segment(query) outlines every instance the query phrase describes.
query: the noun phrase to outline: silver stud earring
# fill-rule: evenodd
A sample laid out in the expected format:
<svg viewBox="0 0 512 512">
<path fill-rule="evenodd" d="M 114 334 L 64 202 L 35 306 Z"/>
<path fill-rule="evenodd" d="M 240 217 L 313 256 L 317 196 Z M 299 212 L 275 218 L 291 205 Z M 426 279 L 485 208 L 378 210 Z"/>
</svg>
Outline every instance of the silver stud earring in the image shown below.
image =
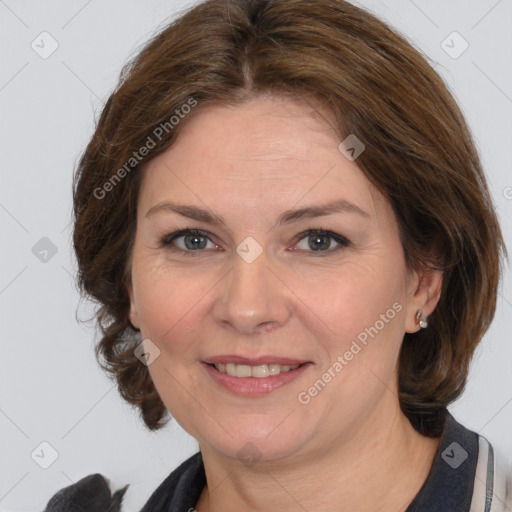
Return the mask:
<svg viewBox="0 0 512 512">
<path fill-rule="evenodd" d="M 427 328 L 428 324 L 427 318 L 424 316 L 421 310 L 418 310 L 416 316 L 416 320 L 419 324 L 419 326 L 423 329 Z"/>
</svg>

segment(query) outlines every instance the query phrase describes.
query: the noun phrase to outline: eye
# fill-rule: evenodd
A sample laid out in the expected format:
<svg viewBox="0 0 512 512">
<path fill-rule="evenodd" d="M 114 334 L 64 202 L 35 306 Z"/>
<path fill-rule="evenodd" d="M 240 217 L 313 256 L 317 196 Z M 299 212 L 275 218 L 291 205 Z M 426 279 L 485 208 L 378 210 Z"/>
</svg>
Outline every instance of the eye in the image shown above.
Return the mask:
<svg viewBox="0 0 512 512">
<path fill-rule="evenodd" d="M 173 250 L 190 255 L 194 255 L 193 253 L 201 252 L 203 249 L 212 248 L 212 247 L 207 247 L 209 241 L 213 246 L 213 248 L 217 248 L 218 246 L 212 242 L 207 234 L 199 230 L 193 229 L 185 229 L 166 235 L 161 241 L 161 246 Z M 177 243 L 178 239 L 182 242 Z"/>
<path fill-rule="evenodd" d="M 302 242 L 303 246 L 298 248 L 302 250 L 306 250 L 308 252 L 315 252 L 332 253 L 350 245 L 350 241 L 346 238 L 336 233 L 327 230 L 321 229 L 315 229 L 309 230 L 299 235 L 298 234 L 299 243 L 295 245 L 297 248 Z M 330 251 L 333 239 L 338 245 L 331 250 Z"/>
</svg>

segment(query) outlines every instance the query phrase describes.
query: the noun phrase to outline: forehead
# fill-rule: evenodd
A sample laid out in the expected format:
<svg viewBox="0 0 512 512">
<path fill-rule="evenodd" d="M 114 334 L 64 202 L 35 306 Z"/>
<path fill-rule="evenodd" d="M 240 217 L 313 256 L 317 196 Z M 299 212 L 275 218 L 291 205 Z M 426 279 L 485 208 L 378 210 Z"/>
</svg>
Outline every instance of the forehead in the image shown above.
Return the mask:
<svg viewBox="0 0 512 512">
<path fill-rule="evenodd" d="M 372 214 L 376 207 L 375 202 L 379 194 L 367 179 L 355 161 L 350 161 L 342 155 L 338 148 L 340 141 L 330 113 L 317 107 L 313 103 L 266 95 L 235 106 L 217 105 L 199 109 L 185 124 L 173 146 L 151 161 L 145 170 L 139 200 L 146 209 L 161 201 L 178 200 L 222 210 L 236 208 L 251 213 L 250 207 L 257 207 L 266 214 L 287 209 L 299 202 L 303 205 L 340 199 L 348 199 Z"/>
</svg>

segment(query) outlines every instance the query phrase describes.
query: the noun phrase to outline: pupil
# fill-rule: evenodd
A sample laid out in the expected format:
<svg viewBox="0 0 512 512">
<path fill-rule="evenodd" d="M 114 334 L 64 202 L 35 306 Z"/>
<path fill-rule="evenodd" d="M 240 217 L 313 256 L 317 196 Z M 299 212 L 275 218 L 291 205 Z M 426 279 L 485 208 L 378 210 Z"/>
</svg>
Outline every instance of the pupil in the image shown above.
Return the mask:
<svg viewBox="0 0 512 512">
<path fill-rule="evenodd" d="M 188 235 L 185 239 L 185 245 L 186 245 L 188 249 L 198 249 L 196 248 L 203 249 L 206 245 L 206 241 L 203 236 L 197 235 Z M 201 238 L 203 239 L 201 242 Z M 188 243 L 190 240 L 190 244 Z"/>
<path fill-rule="evenodd" d="M 315 250 L 324 249 L 328 249 L 330 245 L 330 239 L 328 236 L 324 235 L 312 235 L 312 237 L 310 237 L 310 242 L 312 239 L 314 246 L 311 247 Z M 322 238 L 324 241 L 324 243 L 322 243 Z"/>
</svg>

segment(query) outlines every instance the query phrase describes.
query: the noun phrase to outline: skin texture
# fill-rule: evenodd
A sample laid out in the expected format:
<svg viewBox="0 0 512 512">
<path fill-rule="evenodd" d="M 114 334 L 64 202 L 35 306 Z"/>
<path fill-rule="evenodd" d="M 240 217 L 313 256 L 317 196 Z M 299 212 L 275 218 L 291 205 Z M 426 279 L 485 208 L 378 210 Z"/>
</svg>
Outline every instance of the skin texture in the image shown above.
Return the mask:
<svg viewBox="0 0 512 512">
<path fill-rule="evenodd" d="M 199 512 L 247 510 L 256 511 L 336 510 L 391 511 L 404 510 L 426 480 L 439 440 L 420 436 L 400 411 L 397 390 L 397 361 L 404 333 L 420 330 L 415 318 L 418 308 L 428 317 L 439 300 L 442 276 L 438 271 L 419 274 L 407 272 L 396 220 L 388 202 L 357 167 L 338 151 L 339 139 L 330 125 L 329 114 L 309 104 L 277 96 L 259 96 L 237 107 L 209 106 L 187 121 L 175 145 L 147 164 L 139 196 L 137 228 L 131 263 L 131 321 L 161 352 L 149 367 L 153 381 L 171 415 L 200 443 L 208 482 L 196 508 Z M 199 362 L 218 354 L 286 356 L 314 363 L 296 380 L 262 397 L 238 397 L 215 383 Z M 362 331 L 374 325 L 395 304 L 401 306 L 359 353 L 306 405 L 297 399 L 343 355 Z M 369 217 L 342 212 L 280 226 L 275 223 L 282 212 L 343 198 L 358 205 Z M 226 225 L 215 226 L 165 210 L 146 216 L 147 211 L 164 200 L 209 209 L 224 218 Z M 207 232 L 205 249 L 187 249 L 184 237 L 162 247 L 161 238 L 187 227 Z M 257 241 L 263 252 L 251 263 L 247 263 L 235 250 L 248 235 Z M 346 247 L 329 237 L 320 239 L 325 248 L 319 252 L 305 231 L 322 228 L 349 239 Z M 245 464 L 238 454 L 251 443 L 257 448 L 257 463 Z"/>
</svg>

